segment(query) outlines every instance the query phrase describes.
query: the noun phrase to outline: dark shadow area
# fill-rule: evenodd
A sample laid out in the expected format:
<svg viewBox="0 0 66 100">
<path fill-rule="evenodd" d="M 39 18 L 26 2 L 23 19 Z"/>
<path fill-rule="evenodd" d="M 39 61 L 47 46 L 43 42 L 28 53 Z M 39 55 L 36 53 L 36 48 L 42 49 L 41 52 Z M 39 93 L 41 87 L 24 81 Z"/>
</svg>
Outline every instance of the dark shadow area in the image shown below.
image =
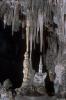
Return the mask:
<svg viewBox="0 0 66 100">
<path fill-rule="evenodd" d="M 7 26 L 7 24 L 4 30 L 2 19 L 1 21 L 0 19 L 0 82 L 3 82 L 5 79 L 10 78 L 13 84 L 14 89 L 15 88 L 20 86 L 22 82 L 23 74 L 22 72 L 23 68 L 23 64 L 22 63 L 24 58 L 25 46 L 26 48 L 25 43 L 25 39 L 22 39 L 22 33 L 21 29 L 22 31 L 21 27 L 18 32 L 14 32 L 14 34 L 12 37 L 11 26 Z M 25 31 L 24 29 L 23 31 Z"/>
</svg>

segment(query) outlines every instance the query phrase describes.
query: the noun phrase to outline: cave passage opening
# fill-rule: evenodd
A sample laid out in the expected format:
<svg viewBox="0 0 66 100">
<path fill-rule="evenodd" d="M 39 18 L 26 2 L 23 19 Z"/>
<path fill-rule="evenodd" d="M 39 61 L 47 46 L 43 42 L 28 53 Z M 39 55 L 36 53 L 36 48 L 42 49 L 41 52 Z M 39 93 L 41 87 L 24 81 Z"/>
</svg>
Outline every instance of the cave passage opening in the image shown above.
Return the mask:
<svg viewBox="0 0 66 100">
<path fill-rule="evenodd" d="M 10 25 L 11 26 L 6 25 L 4 30 L 4 25 L 2 20 L 0 20 L 0 82 L 2 82 L 8 78 L 12 81 L 14 89 L 15 88 L 20 87 L 22 83 L 23 79 L 23 66 L 24 54 L 26 50 L 26 26 L 24 27 L 23 28 L 21 23 L 19 30 L 16 33 L 15 31 L 13 37 L 12 34 L 12 26 Z M 39 63 L 40 57 L 40 43 L 38 43 L 37 45 L 36 43 L 36 48 L 32 50 L 32 66 L 35 71 L 38 72 Z M 44 43 L 43 47 L 43 51 L 42 55 L 43 59 L 43 71 L 46 71 L 46 59 L 45 59 L 48 47 L 49 47 L 47 38 L 50 37 L 50 33 L 46 30 L 48 29 L 44 27 L 44 36 L 43 36 L 44 38 L 43 43 Z"/>
</svg>

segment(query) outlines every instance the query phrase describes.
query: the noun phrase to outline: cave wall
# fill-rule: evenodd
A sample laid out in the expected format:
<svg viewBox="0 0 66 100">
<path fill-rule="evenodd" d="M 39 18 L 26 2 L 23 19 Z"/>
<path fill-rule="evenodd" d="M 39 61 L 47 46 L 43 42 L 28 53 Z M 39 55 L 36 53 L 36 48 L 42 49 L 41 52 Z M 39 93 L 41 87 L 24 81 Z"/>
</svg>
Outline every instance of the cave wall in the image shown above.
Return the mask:
<svg viewBox="0 0 66 100">
<path fill-rule="evenodd" d="M 60 47 L 60 43 L 59 38 L 56 32 L 57 31 L 49 31 L 45 26 L 44 29 L 44 39 L 43 44 L 44 42 L 43 47 L 43 57 L 44 67 L 49 70 L 52 70 L 54 73 L 55 64 L 57 63 L 57 59 L 59 52 Z M 50 27 L 49 26 L 49 28 L 50 28 Z"/>
</svg>

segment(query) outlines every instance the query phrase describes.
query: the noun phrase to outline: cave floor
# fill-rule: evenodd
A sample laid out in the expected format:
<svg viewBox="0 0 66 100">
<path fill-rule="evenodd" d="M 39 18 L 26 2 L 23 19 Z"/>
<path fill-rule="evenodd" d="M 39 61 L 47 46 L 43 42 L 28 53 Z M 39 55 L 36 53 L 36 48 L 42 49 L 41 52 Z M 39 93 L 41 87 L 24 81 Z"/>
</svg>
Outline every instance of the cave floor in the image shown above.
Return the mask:
<svg viewBox="0 0 66 100">
<path fill-rule="evenodd" d="M 15 100 L 60 100 L 55 97 L 56 96 L 50 97 L 46 95 L 47 96 L 41 96 L 39 97 L 40 96 L 36 97 L 22 96 L 17 96 L 16 95 Z"/>
</svg>

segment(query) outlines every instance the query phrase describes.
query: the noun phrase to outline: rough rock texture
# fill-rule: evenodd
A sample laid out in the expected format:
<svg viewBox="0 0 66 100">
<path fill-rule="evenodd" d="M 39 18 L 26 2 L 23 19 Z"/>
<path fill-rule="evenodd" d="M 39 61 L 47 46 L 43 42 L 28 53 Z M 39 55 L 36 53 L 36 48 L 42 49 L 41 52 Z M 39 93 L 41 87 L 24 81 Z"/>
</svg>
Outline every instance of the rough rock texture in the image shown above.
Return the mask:
<svg viewBox="0 0 66 100">
<path fill-rule="evenodd" d="M 43 96 L 37 97 L 30 97 L 26 96 L 22 97 L 23 96 L 18 96 L 14 99 L 17 100 L 56 100 L 58 98 L 54 97 Z"/>
<path fill-rule="evenodd" d="M 58 40 L 56 34 L 52 33 L 51 32 L 49 37 L 47 37 L 48 39 L 48 47 L 46 55 L 46 65 L 49 70 L 54 68 L 55 64 L 55 60 L 58 54 L 58 48 L 59 50 L 58 44 Z"/>
</svg>

